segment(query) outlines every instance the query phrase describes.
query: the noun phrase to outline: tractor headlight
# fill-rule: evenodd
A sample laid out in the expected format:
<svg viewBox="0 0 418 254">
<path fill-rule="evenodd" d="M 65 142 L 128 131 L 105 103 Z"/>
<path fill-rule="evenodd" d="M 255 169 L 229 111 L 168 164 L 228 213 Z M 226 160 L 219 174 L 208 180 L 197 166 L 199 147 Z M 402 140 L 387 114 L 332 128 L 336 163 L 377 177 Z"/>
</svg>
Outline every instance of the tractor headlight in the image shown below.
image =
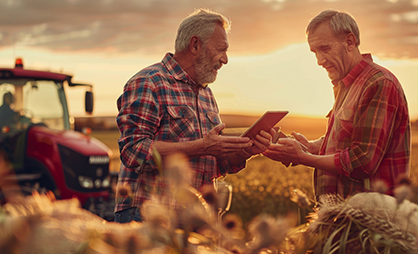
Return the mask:
<svg viewBox="0 0 418 254">
<path fill-rule="evenodd" d="M 83 176 L 78 176 L 78 180 L 81 186 L 84 188 L 90 189 L 94 187 L 93 180 L 91 178 Z"/>
<path fill-rule="evenodd" d="M 100 188 L 102 186 L 102 182 L 101 179 L 96 179 L 94 182 L 94 184 L 96 188 Z"/>
<path fill-rule="evenodd" d="M 108 188 L 110 185 L 110 175 L 108 176 L 103 180 L 102 185 L 103 188 Z"/>
</svg>

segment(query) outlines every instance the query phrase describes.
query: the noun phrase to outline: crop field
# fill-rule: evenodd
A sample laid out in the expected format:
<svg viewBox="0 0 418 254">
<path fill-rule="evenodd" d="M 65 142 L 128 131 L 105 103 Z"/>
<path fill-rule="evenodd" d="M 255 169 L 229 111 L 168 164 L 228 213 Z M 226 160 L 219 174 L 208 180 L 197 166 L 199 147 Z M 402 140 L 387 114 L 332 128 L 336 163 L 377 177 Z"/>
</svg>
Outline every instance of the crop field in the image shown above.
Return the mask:
<svg viewBox="0 0 418 254">
<path fill-rule="evenodd" d="M 299 189 L 305 193 L 311 199 L 313 199 L 312 175 L 313 171 L 312 168 L 300 165 L 287 168 L 279 162 L 273 161 L 263 156 L 259 156 L 249 160 L 245 169 L 238 173 L 229 175 L 223 180 L 233 186 L 232 203 L 229 213 L 233 213 L 239 215 L 246 224 L 259 214 L 266 213 L 276 216 L 285 216 L 290 213 L 298 213 L 302 223 L 306 215 L 311 211 L 304 209 L 300 209 L 290 198 L 295 188 Z M 113 152 L 113 156 L 111 164 L 111 171 L 119 171 L 119 154 L 117 146 L 117 141 L 119 134 L 116 129 L 111 131 L 94 131 L 92 135 L 106 144 Z M 418 139 L 414 134 L 413 138 L 411 172 L 411 181 L 414 186 L 418 186 Z M 414 192 L 418 198 L 418 187 L 414 187 Z M 312 132 L 309 138 L 316 135 Z M 418 202 L 416 197 L 413 202 Z M 418 133 L 418 131 L 413 131 L 413 133 Z"/>
</svg>

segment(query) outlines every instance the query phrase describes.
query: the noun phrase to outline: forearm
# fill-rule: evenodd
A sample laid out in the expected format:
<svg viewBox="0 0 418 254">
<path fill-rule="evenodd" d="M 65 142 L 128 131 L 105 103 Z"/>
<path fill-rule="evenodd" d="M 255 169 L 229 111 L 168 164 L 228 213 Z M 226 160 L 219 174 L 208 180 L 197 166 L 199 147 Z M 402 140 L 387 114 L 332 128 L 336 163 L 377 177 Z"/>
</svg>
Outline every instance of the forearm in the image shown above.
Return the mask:
<svg viewBox="0 0 418 254">
<path fill-rule="evenodd" d="M 205 154 L 205 150 L 203 142 L 203 139 L 199 139 L 197 140 L 182 142 L 174 142 L 156 141 L 154 142 L 154 146 L 160 154 L 162 156 L 168 155 L 174 153 L 181 153 L 189 157 L 196 157 L 205 155 L 209 154 Z"/>
<path fill-rule="evenodd" d="M 334 174 L 338 174 L 338 170 L 336 164 L 335 166 L 334 158 L 334 154 L 326 155 L 318 155 L 306 153 L 305 153 L 301 156 L 300 160 L 301 160 L 299 164 L 301 164 L 315 168 Z"/>
<path fill-rule="evenodd" d="M 203 139 L 198 139 L 200 140 L 196 140 L 184 142 L 173 142 L 155 141 L 154 146 L 160 154 L 162 156 L 168 155 L 176 152 L 181 153 L 189 157 L 195 157 L 208 155 L 215 156 L 210 154 L 205 147 Z M 225 159 L 233 166 L 237 165 L 250 158 L 252 156 L 243 150 L 242 148 L 239 152 L 232 152 L 224 155 Z"/>
</svg>

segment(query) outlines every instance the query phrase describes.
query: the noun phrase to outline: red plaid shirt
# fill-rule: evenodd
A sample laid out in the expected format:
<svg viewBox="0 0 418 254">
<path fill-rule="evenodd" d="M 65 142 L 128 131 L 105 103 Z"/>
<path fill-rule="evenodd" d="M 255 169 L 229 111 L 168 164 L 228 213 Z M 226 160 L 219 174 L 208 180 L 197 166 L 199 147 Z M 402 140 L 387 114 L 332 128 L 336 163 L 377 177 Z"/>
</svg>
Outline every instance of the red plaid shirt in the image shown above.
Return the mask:
<svg viewBox="0 0 418 254">
<path fill-rule="evenodd" d="M 158 170 L 152 156 L 153 141 L 178 142 L 192 141 L 203 138 L 212 128 L 221 123 L 218 108 L 213 93 L 209 87 L 203 88 L 197 85 L 172 57 L 168 52 L 161 62 L 145 68 L 132 77 L 124 87 L 122 95 L 118 98 L 117 103 L 119 113 L 116 119 L 121 136 L 118 142 L 120 151 L 121 165 L 119 174 L 118 185 L 128 183 L 131 187 L 134 197 L 133 202 L 125 199 L 117 199 L 115 212 L 132 207 L 138 207 L 153 194 L 164 195 L 168 187 L 165 182 L 158 181 Z M 205 183 L 210 183 L 212 179 L 227 173 L 236 173 L 245 167 L 245 162 L 232 168 L 226 160 L 220 161 L 212 156 L 202 156 L 190 158 L 190 166 L 194 173 L 192 186 L 198 190 Z"/>
<path fill-rule="evenodd" d="M 316 169 L 314 173 L 314 183 L 316 196 L 329 193 L 336 193 L 344 197 L 358 192 L 367 191 L 369 183 L 379 179 L 385 181 L 390 188 L 389 194 L 392 194 L 396 178 L 403 173 L 409 175 L 411 142 L 410 125 L 407 103 L 402 87 L 396 77 L 388 70 L 374 63 L 370 54 L 365 54 L 362 61 L 341 81 L 334 86 L 335 102 L 329 116 L 327 131 L 320 150 L 320 154 L 335 154 L 334 160 L 338 170 L 337 175 Z"/>
</svg>

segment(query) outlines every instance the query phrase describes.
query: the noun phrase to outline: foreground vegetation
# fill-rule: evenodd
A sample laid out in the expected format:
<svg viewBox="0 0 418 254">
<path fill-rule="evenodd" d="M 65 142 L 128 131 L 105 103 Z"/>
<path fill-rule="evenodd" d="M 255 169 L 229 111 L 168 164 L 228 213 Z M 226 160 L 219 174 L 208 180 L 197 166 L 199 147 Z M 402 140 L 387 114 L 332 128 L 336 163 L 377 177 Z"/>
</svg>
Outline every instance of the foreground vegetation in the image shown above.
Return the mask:
<svg viewBox="0 0 418 254">
<path fill-rule="evenodd" d="M 141 212 L 146 220 L 142 223 L 134 222 L 123 224 L 105 221 L 101 218 L 81 208 L 77 199 L 56 201 L 51 191 L 44 196 L 33 192 L 33 196 L 22 197 L 17 192 L 15 198 L 0 209 L 0 253 L 56 253 L 103 254 L 124 253 L 128 254 L 163 253 L 232 253 L 249 254 L 272 253 L 300 254 L 315 253 L 341 253 L 412 254 L 418 252 L 418 205 L 407 200 L 414 195 L 409 182 L 406 178 L 395 190 L 395 198 L 378 192 L 357 194 L 344 200 L 335 195 L 324 195 L 321 199 L 321 209 L 312 212 L 309 223 L 302 223 L 301 219 L 305 217 L 312 203 L 304 193 L 311 191 L 307 187 L 311 181 L 310 173 L 311 169 L 301 166 L 288 169 L 261 156 L 250 161 L 247 168 L 238 174 L 228 176 L 226 180 L 233 185 L 233 208 L 221 218 L 217 208 L 225 206 L 228 195 L 223 195 L 225 189 L 220 183 L 216 192 L 213 185 L 207 185 L 199 192 L 192 188 L 186 177 L 181 177 L 191 173 L 185 157 L 181 155 L 174 155 L 167 158 L 164 170 L 158 152 L 154 151 L 153 156 L 162 175 L 157 180 L 170 183 L 169 199 L 176 199 L 179 209 L 174 210 L 163 204 L 165 201 L 156 196 L 142 205 Z M 132 191 L 129 185 L 118 186 L 117 198 L 126 198 L 132 200 Z"/>
<path fill-rule="evenodd" d="M 313 200 L 313 172 L 312 168 L 300 165 L 287 168 L 279 162 L 273 161 L 263 156 L 259 156 L 248 161 L 246 168 L 237 174 L 229 175 L 223 180 L 233 186 L 232 204 L 229 213 L 238 214 L 246 225 L 256 216 L 262 213 L 274 215 L 285 215 L 289 213 L 297 213 L 300 217 L 300 222 L 304 222 L 305 216 L 311 211 L 308 209 L 300 209 L 290 198 L 295 189 L 298 189 L 305 193 L 309 199 Z M 113 152 L 112 168 L 113 172 L 119 170 L 119 156 L 117 146 L 117 140 L 120 133 L 116 130 L 111 131 L 99 131 L 93 132 L 93 136 L 99 139 L 111 148 Z M 411 170 L 410 175 L 412 186 L 418 186 L 418 143 L 413 136 L 413 143 L 411 155 Z M 412 187 L 415 194 L 411 201 L 418 204 L 418 187 Z M 418 130 L 413 130 L 413 133 L 418 133 Z"/>
</svg>

